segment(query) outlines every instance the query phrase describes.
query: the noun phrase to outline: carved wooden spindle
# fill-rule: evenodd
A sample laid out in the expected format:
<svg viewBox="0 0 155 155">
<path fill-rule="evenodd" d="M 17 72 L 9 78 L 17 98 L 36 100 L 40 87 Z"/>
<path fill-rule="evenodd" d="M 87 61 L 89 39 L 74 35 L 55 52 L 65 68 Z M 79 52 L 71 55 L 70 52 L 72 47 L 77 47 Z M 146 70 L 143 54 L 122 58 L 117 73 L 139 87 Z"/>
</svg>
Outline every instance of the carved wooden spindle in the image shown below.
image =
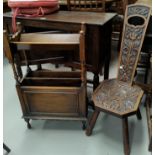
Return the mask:
<svg viewBox="0 0 155 155">
<path fill-rule="evenodd" d="M 76 10 L 76 0 L 74 0 L 74 7 Z"/>
<path fill-rule="evenodd" d="M 70 5 L 71 7 L 71 1 L 69 0 L 67 0 L 67 8 L 69 12 L 71 10 Z"/>
<path fill-rule="evenodd" d="M 93 8 L 93 0 L 89 0 L 90 6 L 90 8 Z M 96 2 L 97 4 L 97 1 Z"/>
<path fill-rule="evenodd" d="M 85 0 L 84 3 L 84 8 L 86 8 L 87 2 L 87 0 Z"/>
<path fill-rule="evenodd" d="M 81 69 L 81 78 L 82 82 L 86 83 L 86 71 L 85 56 L 85 32 L 86 30 L 84 22 L 81 27 L 80 36 L 80 55 Z"/>
<path fill-rule="evenodd" d="M 67 0 L 68 11 L 69 10 L 75 11 L 73 10 L 78 11 L 76 10 L 80 11 L 85 11 L 100 12 L 104 12 L 105 10 L 105 0 Z"/>
<path fill-rule="evenodd" d="M 78 0 L 78 4 L 80 8 L 81 6 L 81 0 Z"/>
</svg>

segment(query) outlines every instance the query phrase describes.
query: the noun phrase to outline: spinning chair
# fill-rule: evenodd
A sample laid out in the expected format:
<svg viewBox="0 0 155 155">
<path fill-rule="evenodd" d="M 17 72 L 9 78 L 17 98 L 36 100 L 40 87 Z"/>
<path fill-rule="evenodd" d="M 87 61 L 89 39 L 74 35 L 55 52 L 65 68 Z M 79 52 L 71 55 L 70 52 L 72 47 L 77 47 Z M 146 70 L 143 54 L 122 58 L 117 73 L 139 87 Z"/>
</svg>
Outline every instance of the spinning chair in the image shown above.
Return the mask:
<svg viewBox="0 0 155 155">
<path fill-rule="evenodd" d="M 138 119 L 141 119 L 141 114 L 139 108 L 140 103 L 143 95 L 143 90 L 139 87 L 137 85 L 133 85 L 133 81 L 136 68 L 141 49 L 145 34 L 148 23 L 150 16 L 151 9 L 147 6 L 137 4 L 135 5 L 128 5 L 126 9 L 122 38 L 120 53 L 118 75 L 116 79 L 112 79 L 103 81 L 94 92 L 92 98 L 94 102 L 95 106 L 95 110 L 91 118 L 86 131 L 87 136 L 91 135 L 93 129 L 96 121 L 100 112 L 101 111 L 109 113 L 122 119 L 123 128 L 123 132 L 124 148 L 125 155 L 129 155 L 130 151 L 129 150 L 129 146 L 128 123 L 128 117 L 136 113 Z"/>
</svg>

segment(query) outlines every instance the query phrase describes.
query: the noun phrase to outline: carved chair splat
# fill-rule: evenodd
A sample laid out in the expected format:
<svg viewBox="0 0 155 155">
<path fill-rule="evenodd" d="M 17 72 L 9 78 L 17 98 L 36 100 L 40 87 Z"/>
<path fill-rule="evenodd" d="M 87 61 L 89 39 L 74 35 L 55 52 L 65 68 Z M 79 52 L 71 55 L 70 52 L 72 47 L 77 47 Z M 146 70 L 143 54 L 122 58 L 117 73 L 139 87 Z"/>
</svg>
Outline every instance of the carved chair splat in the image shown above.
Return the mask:
<svg viewBox="0 0 155 155">
<path fill-rule="evenodd" d="M 140 53 L 145 34 L 148 23 L 150 16 L 151 11 L 150 7 L 144 5 L 136 4 L 134 5 L 128 5 L 125 14 L 124 24 L 123 29 L 121 46 L 120 51 L 119 64 L 118 71 L 118 75 L 116 79 L 104 80 L 97 88 L 94 92 L 92 96 L 95 106 L 95 110 L 90 120 L 86 131 L 86 135 L 91 135 L 94 126 L 98 116 L 101 111 L 109 113 L 113 115 L 122 119 L 123 135 L 124 147 L 124 151 L 125 155 L 129 155 L 130 153 L 129 145 L 128 124 L 128 117 L 136 113 L 138 119 L 141 119 L 141 115 L 140 112 L 139 107 L 143 94 L 143 90 L 138 86 L 133 84 L 133 80 Z"/>
</svg>

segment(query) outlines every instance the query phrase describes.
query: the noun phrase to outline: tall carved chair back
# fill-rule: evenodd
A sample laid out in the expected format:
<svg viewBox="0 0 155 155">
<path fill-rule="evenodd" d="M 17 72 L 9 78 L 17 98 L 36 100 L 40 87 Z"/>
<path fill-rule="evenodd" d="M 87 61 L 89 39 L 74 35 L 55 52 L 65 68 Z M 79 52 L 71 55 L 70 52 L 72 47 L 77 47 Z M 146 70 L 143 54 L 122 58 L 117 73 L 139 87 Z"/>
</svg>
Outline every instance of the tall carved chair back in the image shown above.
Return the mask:
<svg viewBox="0 0 155 155">
<path fill-rule="evenodd" d="M 105 0 L 67 0 L 67 4 L 69 12 L 70 11 L 84 11 L 99 12 L 104 12 L 105 10 Z"/>
<path fill-rule="evenodd" d="M 124 81 L 125 82 L 129 82 L 127 83 L 132 84 L 135 72 L 139 57 L 141 49 L 145 35 L 146 30 L 149 20 L 150 14 L 151 12 L 149 7 L 142 5 L 129 5 L 126 10 L 125 16 L 124 19 L 124 25 L 122 34 L 122 38 L 120 52 L 119 64 L 118 71 L 118 80 Z"/>
</svg>

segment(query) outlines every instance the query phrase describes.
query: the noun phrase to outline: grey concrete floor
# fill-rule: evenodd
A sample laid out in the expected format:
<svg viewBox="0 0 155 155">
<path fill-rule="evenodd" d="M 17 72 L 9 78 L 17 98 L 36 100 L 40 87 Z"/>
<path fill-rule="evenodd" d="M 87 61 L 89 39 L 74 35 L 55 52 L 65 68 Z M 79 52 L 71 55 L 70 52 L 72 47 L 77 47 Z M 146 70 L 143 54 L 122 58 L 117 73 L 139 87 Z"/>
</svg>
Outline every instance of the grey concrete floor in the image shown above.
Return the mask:
<svg viewBox="0 0 155 155">
<path fill-rule="evenodd" d="M 4 94 L 3 105 L 4 103 L 3 110 L 3 140 L 11 149 L 10 155 L 124 155 L 123 149 L 122 128 L 122 123 L 120 119 L 104 113 L 100 114 L 94 129 L 91 137 L 87 137 L 81 127 L 81 122 L 67 121 L 31 120 L 32 129 L 27 129 L 25 121 L 21 118 L 22 114 L 19 101 L 17 95 L 15 87 L 15 82 L 12 69 L 9 63 L 4 58 L 4 65 L 3 78 L 4 86 L 3 90 Z M 136 116 L 131 116 L 129 119 L 129 131 L 130 137 L 131 155 L 149 155 L 152 153 L 148 152 L 148 144 L 149 144 L 147 123 L 146 116 L 146 112 L 142 102 L 141 108 L 142 117 L 141 121 L 137 120 Z M 110 69 L 110 77 L 116 77 L 117 69 L 117 54 L 112 53 L 112 59 Z M 90 97 L 91 95 L 91 86 L 88 86 L 89 92 Z M 100 81 L 102 81 L 104 77 L 100 76 Z M 92 74 L 88 74 L 89 77 L 92 77 Z M 6 154 L 5 150 L 3 154 Z"/>
</svg>

